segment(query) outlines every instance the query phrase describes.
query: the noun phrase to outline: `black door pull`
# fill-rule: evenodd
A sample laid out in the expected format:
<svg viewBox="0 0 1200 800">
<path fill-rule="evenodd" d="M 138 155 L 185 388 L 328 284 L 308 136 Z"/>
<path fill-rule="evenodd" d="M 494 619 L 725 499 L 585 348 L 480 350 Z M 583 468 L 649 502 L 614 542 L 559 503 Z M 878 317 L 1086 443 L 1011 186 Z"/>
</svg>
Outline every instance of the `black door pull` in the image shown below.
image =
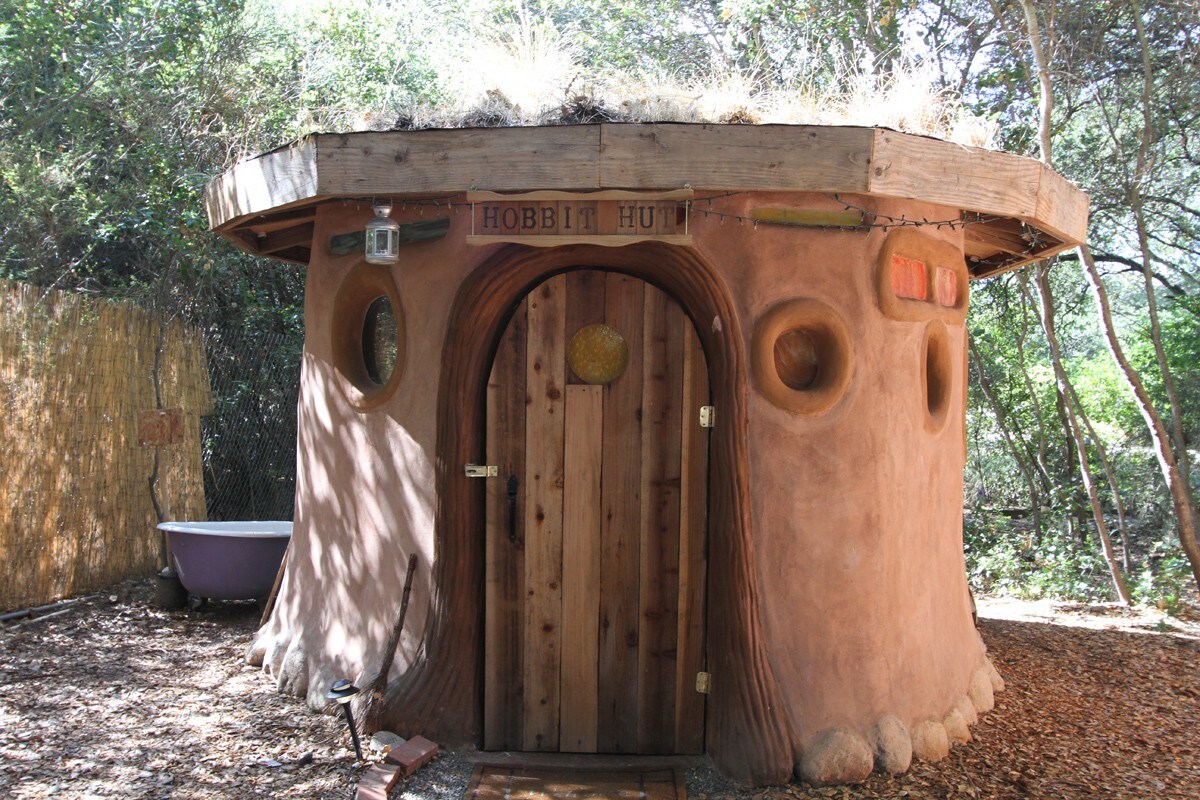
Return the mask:
<svg viewBox="0 0 1200 800">
<path fill-rule="evenodd" d="M 507 484 L 508 517 L 509 541 L 515 543 L 517 539 L 517 500 L 519 483 L 519 479 L 515 474 L 511 474 L 508 479 Z"/>
</svg>

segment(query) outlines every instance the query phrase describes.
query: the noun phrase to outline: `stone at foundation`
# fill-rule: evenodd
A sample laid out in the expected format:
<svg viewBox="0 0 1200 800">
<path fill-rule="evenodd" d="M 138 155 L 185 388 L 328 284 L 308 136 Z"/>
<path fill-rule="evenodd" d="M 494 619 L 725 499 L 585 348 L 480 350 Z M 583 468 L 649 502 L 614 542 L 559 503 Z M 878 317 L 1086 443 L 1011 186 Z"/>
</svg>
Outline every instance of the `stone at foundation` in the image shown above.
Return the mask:
<svg viewBox="0 0 1200 800">
<path fill-rule="evenodd" d="M 852 732 L 842 729 L 832 729 L 819 734 L 811 745 L 805 749 L 800 766 L 800 776 L 806 781 L 816 786 L 847 783 L 858 783 L 870 776 L 874 762 L 873 752 L 866 741 Z"/>
<path fill-rule="evenodd" d="M 931 720 L 925 720 L 916 724 L 912 731 L 912 747 L 914 756 L 924 761 L 931 762 L 939 761 L 947 756 L 950 748 L 948 736 L 945 728 L 941 723 Z"/>
<path fill-rule="evenodd" d="M 976 724 L 979 719 L 978 711 L 968 696 L 964 696 L 959 698 L 954 707 L 961 715 L 968 726 Z"/>
<path fill-rule="evenodd" d="M 1005 683 L 1003 678 L 992 662 L 987 660 L 984 667 L 988 674 L 994 692 L 1001 692 L 1005 691 Z"/>
<path fill-rule="evenodd" d="M 277 677 L 277 688 L 283 693 L 298 696 L 305 696 L 308 690 L 309 680 L 307 652 L 300 640 L 294 640 L 287 651 Z"/>
<path fill-rule="evenodd" d="M 994 708 L 994 698 L 992 682 L 986 668 L 980 668 L 973 676 L 968 693 L 969 698 L 979 713 L 986 713 Z"/>
<path fill-rule="evenodd" d="M 255 667 L 261 667 L 264 662 L 266 654 L 266 644 L 260 639 L 256 637 L 247 648 L 244 655 L 244 660 L 245 664 Z"/>
<path fill-rule="evenodd" d="M 943 726 L 945 730 L 948 740 L 955 742 L 965 743 L 970 741 L 971 737 L 968 726 L 962 714 L 956 708 L 948 712 L 943 721 Z"/>
<path fill-rule="evenodd" d="M 896 716 L 884 715 L 877 723 L 872 733 L 875 767 L 881 772 L 889 774 L 900 774 L 906 772 L 911 765 L 913 753 L 912 740 L 907 728 Z"/>
</svg>

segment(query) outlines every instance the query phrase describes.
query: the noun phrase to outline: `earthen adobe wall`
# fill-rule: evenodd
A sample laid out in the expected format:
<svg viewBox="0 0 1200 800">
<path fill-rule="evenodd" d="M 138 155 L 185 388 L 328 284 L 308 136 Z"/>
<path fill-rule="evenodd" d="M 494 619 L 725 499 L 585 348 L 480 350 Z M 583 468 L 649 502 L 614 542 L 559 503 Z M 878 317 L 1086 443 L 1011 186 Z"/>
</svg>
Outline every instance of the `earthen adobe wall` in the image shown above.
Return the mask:
<svg viewBox="0 0 1200 800">
<path fill-rule="evenodd" d="M 719 274 L 737 319 L 692 319 L 702 337 L 736 336 L 746 359 L 745 451 L 753 577 L 768 695 L 777 700 L 792 752 L 767 769 L 740 772 L 727 731 L 710 728 L 709 749 L 723 767 L 749 781 L 766 781 L 797 770 L 817 782 L 858 779 L 873 767 L 901 772 L 912 752 L 936 759 L 990 703 L 997 682 L 972 624 L 960 541 L 965 385 L 965 267 L 954 304 L 896 302 L 882 271 L 892 255 L 962 268 L 962 233 L 948 226 L 846 232 L 746 224 L 692 215 L 693 252 Z M 306 291 L 306 336 L 299 413 L 297 508 L 292 550 L 277 610 L 251 651 L 285 688 L 324 708 L 324 692 L 335 678 L 372 676 L 399 601 L 407 553 L 418 552 L 420 567 L 392 683 L 404 685 L 404 675 L 430 668 L 430 633 L 453 606 L 438 580 L 438 395 L 449 327 L 473 322 L 449 318 L 459 287 L 496 249 L 464 244 L 469 214 L 454 215 L 447 238 L 403 247 L 400 264 L 386 269 L 394 280 L 404 334 L 402 374 L 387 397 L 362 398 L 339 372 L 338 293 L 364 269 L 359 255 L 334 256 L 322 245 L 332 236 L 361 228 L 371 215 L 369 204 L 349 202 L 320 206 Z M 842 367 L 841 380 L 817 400 L 772 386 L 761 343 L 772 321 L 834 330 L 827 354 Z M 746 193 L 722 200 L 721 211 L 743 217 L 759 207 L 837 208 L 822 195 Z M 866 208 L 909 219 L 949 220 L 957 211 L 921 203 L 856 198 Z M 411 208 L 393 214 L 401 224 L 430 216 L 433 210 Z M 478 701 L 478 686 L 455 687 L 467 704 Z M 462 738 L 463 729 L 423 731 L 434 738 Z M 728 677 L 717 673 L 712 704 Z M 725 565 L 712 561 L 709 576 Z"/>
</svg>

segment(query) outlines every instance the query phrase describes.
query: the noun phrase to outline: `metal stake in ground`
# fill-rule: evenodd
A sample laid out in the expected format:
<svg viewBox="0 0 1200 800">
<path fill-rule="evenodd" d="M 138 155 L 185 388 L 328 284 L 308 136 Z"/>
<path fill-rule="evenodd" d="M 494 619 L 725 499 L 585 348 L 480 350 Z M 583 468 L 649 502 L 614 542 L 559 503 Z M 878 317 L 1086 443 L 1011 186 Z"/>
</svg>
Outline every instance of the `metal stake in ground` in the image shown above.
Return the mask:
<svg viewBox="0 0 1200 800">
<path fill-rule="evenodd" d="M 334 682 L 326 695 L 326 699 L 336 702 L 341 706 L 350 732 L 355 752 L 358 760 L 363 762 L 364 758 L 350 704 L 354 696 L 358 694 L 360 690 L 349 681 L 343 679 Z"/>
</svg>

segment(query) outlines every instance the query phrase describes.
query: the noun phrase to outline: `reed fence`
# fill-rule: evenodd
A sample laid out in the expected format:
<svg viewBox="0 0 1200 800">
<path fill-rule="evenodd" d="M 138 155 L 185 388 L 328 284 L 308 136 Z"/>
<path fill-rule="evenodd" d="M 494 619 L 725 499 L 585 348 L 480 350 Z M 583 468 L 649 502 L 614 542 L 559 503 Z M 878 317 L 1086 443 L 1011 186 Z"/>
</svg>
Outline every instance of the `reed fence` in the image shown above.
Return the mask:
<svg viewBox="0 0 1200 800">
<path fill-rule="evenodd" d="M 205 501 L 199 416 L 211 411 L 212 399 L 203 341 L 195 331 L 176 322 L 160 324 L 158 317 L 134 306 L 0 281 L 0 610 L 38 604 L 104 587 L 128 578 L 149 576 L 161 566 L 160 538 L 148 481 L 157 449 L 159 457 L 157 494 L 166 519 L 205 519 Z M 153 369 L 160 340 L 159 379 L 162 407 L 183 409 L 184 442 L 159 448 L 138 445 L 137 413 L 157 408 Z"/>
</svg>

